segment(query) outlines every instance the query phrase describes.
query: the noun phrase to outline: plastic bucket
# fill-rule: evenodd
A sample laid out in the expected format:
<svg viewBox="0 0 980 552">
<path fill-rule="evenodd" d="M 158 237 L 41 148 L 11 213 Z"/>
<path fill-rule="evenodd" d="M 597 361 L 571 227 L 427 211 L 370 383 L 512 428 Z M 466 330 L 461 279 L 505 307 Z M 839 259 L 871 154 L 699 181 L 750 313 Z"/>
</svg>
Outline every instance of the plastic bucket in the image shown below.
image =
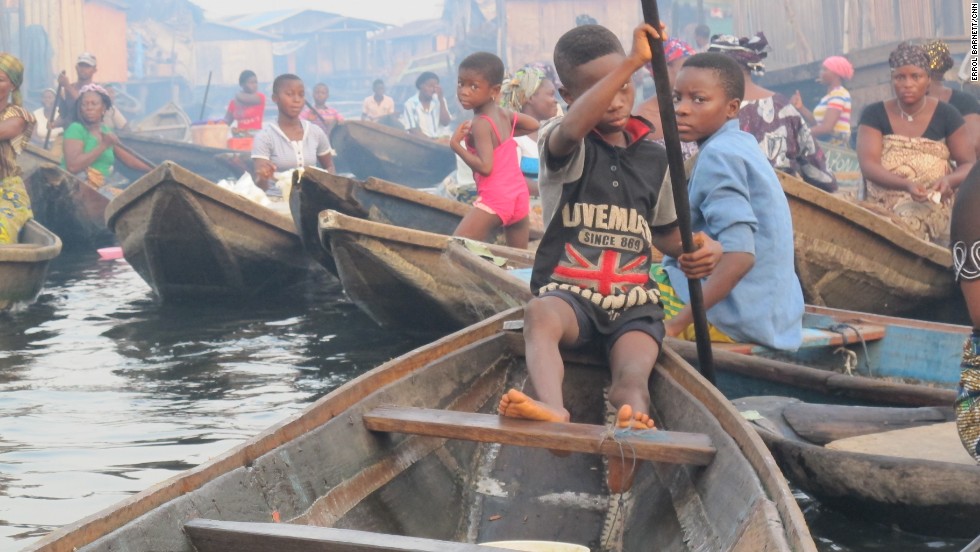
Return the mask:
<svg viewBox="0 0 980 552">
<path fill-rule="evenodd" d="M 590 552 L 589 548 L 581 545 L 561 542 L 545 541 L 513 540 L 515 541 L 502 541 L 479 543 L 483 546 L 488 546 L 512 550 L 531 552 Z"/>
<path fill-rule="evenodd" d="M 225 149 L 228 138 L 228 125 L 223 123 L 192 125 L 190 129 L 193 143 L 197 145 Z"/>
</svg>

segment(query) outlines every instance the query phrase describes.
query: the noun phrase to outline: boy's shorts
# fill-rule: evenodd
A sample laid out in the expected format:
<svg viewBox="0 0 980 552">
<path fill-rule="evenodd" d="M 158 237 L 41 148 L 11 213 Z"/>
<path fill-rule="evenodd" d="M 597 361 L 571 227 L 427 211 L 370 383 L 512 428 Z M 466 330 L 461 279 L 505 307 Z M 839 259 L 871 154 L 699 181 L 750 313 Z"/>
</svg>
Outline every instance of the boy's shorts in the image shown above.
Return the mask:
<svg viewBox="0 0 980 552">
<path fill-rule="evenodd" d="M 592 303 L 578 295 L 569 291 L 559 289 L 541 293 L 539 297 L 553 296 L 563 300 L 571 307 L 575 314 L 578 325 L 579 333 L 578 338 L 572 347 L 579 348 L 598 340 L 602 340 L 602 345 L 607 357 L 616 341 L 625 334 L 632 331 L 640 331 L 652 337 L 661 349 L 665 335 L 665 329 L 662 319 L 658 319 L 652 316 L 644 316 L 629 318 L 621 318 L 622 322 L 611 321 L 604 324 L 599 320 L 607 318 L 604 312 Z"/>
</svg>

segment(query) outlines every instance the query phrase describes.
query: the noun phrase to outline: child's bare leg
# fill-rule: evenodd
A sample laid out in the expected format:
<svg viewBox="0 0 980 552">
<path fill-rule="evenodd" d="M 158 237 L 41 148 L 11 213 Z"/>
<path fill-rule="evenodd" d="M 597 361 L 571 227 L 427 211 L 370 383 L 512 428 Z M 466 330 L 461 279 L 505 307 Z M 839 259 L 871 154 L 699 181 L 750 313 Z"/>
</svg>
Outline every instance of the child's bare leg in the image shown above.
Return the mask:
<svg viewBox="0 0 980 552">
<path fill-rule="evenodd" d="M 499 216 L 490 213 L 479 208 L 474 207 L 464 216 L 452 235 L 487 242 L 489 239 L 492 231 L 501 226 L 502 222 Z"/>
<path fill-rule="evenodd" d="M 569 421 L 570 416 L 563 404 L 562 386 L 564 369 L 558 345 L 574 343 L 578 336 L 578 322 L 573 309 L 562 299 L 552 296 L 532 299 L 526 306 L 524 331 L 527 364 L 532 384 L 537 394 L 537 401 L 518 391 L 512 389 L 501 398 L 498 411 L 505 416 L 550 421 Z"/>
<path fill-rule="evenodd" d="M 655 426 L 649 415 L 650 400 L 648 386 L 649 378 L 659 353 L 659 345 L 650 335 L 639 331 L 630 331 L 621 336 L 612 347 L 610 354 L 610 364 L 612 379 L 609 395 L 610 402 L 618 409 L 616 424 L 618 428 L 651 429 Z M 633 484 L 635 460 L 621 457 L 610 457 L 607 483 L 611 492 L 618 493 L 628 490 Z"/>
<path fill-rule="evenodd" d="M 505 227 L 505 236 L 507 245 L 516 248 L 527 249 L 529 240 L 530 222 L 529 216 L 525 216 L 522 220 Z"/>
</svg>

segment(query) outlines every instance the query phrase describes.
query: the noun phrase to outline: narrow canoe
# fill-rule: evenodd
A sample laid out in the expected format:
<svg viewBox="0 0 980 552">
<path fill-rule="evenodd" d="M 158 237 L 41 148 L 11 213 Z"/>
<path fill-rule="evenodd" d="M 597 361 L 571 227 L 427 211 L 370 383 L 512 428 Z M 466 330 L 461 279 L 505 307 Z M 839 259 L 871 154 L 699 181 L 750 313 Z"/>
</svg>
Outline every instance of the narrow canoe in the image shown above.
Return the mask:
<svg viewBox="0 0 980 552">
<path fill-rule="evenodd" d="M 477 551 L 466 543 L 520 539 L 570 542 L 605 551 L 816 551 L 814 544 L 795 501 L 761 440 L 729 402 L 680 358 L 666 350 L 649 381 L 653 413 L 660 431 L 607 433 L 602 388 L 608 384 L 608 368 L 594 356 L 566 356 L 565 399 L 576 425 L 502 419 L 494 414 L 501 392 L 527 378 L 521 333 L 505 330 L 508 322 L 522 319 L 523 311 L 515 308 L 389 362 L 338 388 L 303 411 L 223 455 L 103 511 L 50 534 L 26 550 L 49 552 L 127 550 L 207 551 L 221 549 Z M 601 453 L 619 456 L 621 451 L 658 462 L 639 461 L 633 491 L 620 496 L 607 492 Z M 539 446 L 576 451 L 562 458 Z"/>
<path fill-rule="evenodd" d="M 820 148 L 824 151 L 827 169 L 835 175 L 841 190 L 857 192 L 863 177 L 861 173 L 856 151 L 848 147 L 823 142 L 819 142 Z"/>
<path fill-rule="evenodd" d="M 57 166 L 60 162 L 60 158 L 53 153 L 31 143 L 25 145 L 23 150 L 17 157 L 17 164 L 21 169 L 25 179 L 38 168 L 42 166 L 51 165 Z"/>
<path fill-rule="evenodd" d="M 399 182 L 408 186 L 417 188 L 434 187 L 456 168 L 455 156 L 447 144 L 412 135 L 405 131 L 365 121 L 345 121 L 335 127 L 330 136 L 331 142 L 338 154 L 336 161 L 338 171 L 352 173 L 359 178 L 374 177 Z"/>
<path fill-rule="evenodd" d="M 954 294 L 951 253 L 946 249 L 915 237 L 892 222 L 838 196 L 820 190 L 784 173 L 778 173 L 792 212 L 797 269 L 807 303 L 885 315 L 896 315 L 948 299 Z"/>
<path fill-rule="evenodd" d="M 523 305 L 524 297 L 513 297 L 511 289 L 496 289 L 492 281 L 470 278 L 464 271 L 455 270 L 452 260 L 446 256 L 447 247 L 454 239 L 446 235 L 408 229 L 348 216 L 328 209 L 320 214 L 320 236 L 325 248 L 331 251 L 341 281 L 348 296 L 380 325 L 422 332 L 455 330 L 508 308 Z M 509 258 L 522 265 L 531 262 L 534 253 L 504 246 L 478 244 L 496 258 Z"/>
<path fill-rule="evenodd" d="M 32 303 L 41 292 L 51 260 L 58 256 L 62 248 L 62 243 L 59 237 L 34 220 L 30 220 L 21 230 L 17 244 L 0 246 L 0 312 Z"/>
<path fill-rule="evenodd" d="M 234 150 L 208 147 L 186 142 L 135 133 L 121 134 L 120 138 L 124 145 L 154 164 L 170 161 L 183 167 L 213 182 L 228 178 L 236 179 L 251 168 L 250 153 Z"/>
<path fill-rule="evenodd" d="M 812 404 L 784 397 L 752 397 L 734 401 L 739 411 L 759 413 L 754 425 L 772 452 L 783 473 L 797 486 L 818 499 L 822 504 L 865 519 L 897 527 L 903 530 L 938 537 L 972 538 L 980 532 L 980 467 L 963 447 L 956 433 L 952 407 L 891 408 Z"/>
<path fill-rule="evenodd" d="M 173 102 L 169 102 L 132 126 L 133 133 L 149 137 L 180 142 L 191 142 L 192 137 L 191 128 L 191 119 L 180 107 Z"/>
<path fill-rule="evenodd" d="M 971 329 L 967 327 L 807 305 L 803 320 L 803 345 L 799 351 L 788 353 L 749 343 L 713 344 L 715 369 L 720 372 L 771 382 L 775 391 L 805 389 L 848 400 L 897 405 L 931 405 L 952 403 L 959 378 L 959 359 L 963 344 Z M 415 293 L 428 294 L 451 288 L 449 282 L 466 282 L 453 293 L 470 292 L 480 296 L 466 298 L 466 304 L 480 305 L 480 309 L 457 310 L 459 323 L 473 323 L 489 312 L 497 312 L 531 299 L 528 285 L 531 256 L 508 255 L 502 250 L 488 252 L 498 258 L 496 264 L 487 260 L 488 253 L 453 240 L 439 259 L 439 270 L 428 274 L 428 285 L 416 287 Z M 671 339 L 667 342 L 690 363 L 697 364 L 697 352 L 693 343 Z M 364 294 L 361 301 L 374 303 L 370 308 L 384 311 L 385 296 Z M 758 394 L 757 384 L 748 384 L 746 392 Z M 403 266 L 413 266 L 412 260 L 401 260 Z M 393 309 L 389 316 L 394 319 L 399 313 Z"/>
<path fill-rule="evenodd" d="M 335 274 L 336 270 L 329 251 L 323 247 L 319 238 L 318 219 L 320 212 L 331 209 L 350 216 L 411 229 L 450 235 L 471 207 L 463 203 L 383 180 L 371 178 L 361 181 L 343 176 L 335 175 L 314 167 L 306 167 L 298 186 L 294 186 L 289 198 L 290 209 L 298 232 L 308 253 L 322 265 Z"/>
<path fill-rule="evenodd" d="M 110 199 L 96 188 L 58 167 L 44 164 L 26 176 L 25 183 L 30 197 L 35 218 L 40 223 L 60 237 L 66 247 L 95 247 L 113 243 L 114 237 L 105 224 L 105 211 Z"/>
<path fill-rule="evenodd" d="M 241 298 L 271 293 L 303 280 L 312 266 L 303 249 L 290 217 L 260 205 L 222 188 L 171 162 L 165 162 L 129 187 L 111 203 L 106 211 L 106 223 L 118 238 L 126 259 L 164 302 L 202 299 Z"/>
</svg>

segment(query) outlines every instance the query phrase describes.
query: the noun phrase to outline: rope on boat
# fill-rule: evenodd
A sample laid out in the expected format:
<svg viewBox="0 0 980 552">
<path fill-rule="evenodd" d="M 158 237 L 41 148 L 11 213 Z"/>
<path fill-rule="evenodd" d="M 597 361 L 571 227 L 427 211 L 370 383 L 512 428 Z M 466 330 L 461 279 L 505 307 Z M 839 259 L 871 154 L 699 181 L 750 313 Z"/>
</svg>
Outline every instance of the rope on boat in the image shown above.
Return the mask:
<svg viewBox="0 0 980 552">
<path fill-rule="evenodd" d="M 869 377 L 873 376 L 869 358 L 869 355 L 866 341 L 859 329 L 850 324 L 844 323 L 837 323 L 828 327 L 826 331 L 832 331 L 842 336 L 843 345 L 834 352 L 841 353 L 845 356 L 844 363 L 844 370 L 847 375 L 853 375 L 853 371 L 856 367 L 858 362 L 856 353 L 846 348 L 849 344 L 847 335 L 844 330 L 849 330 L 853 331 L 863 350 L 864 356 L 864 367 Z"/>
</svg>

